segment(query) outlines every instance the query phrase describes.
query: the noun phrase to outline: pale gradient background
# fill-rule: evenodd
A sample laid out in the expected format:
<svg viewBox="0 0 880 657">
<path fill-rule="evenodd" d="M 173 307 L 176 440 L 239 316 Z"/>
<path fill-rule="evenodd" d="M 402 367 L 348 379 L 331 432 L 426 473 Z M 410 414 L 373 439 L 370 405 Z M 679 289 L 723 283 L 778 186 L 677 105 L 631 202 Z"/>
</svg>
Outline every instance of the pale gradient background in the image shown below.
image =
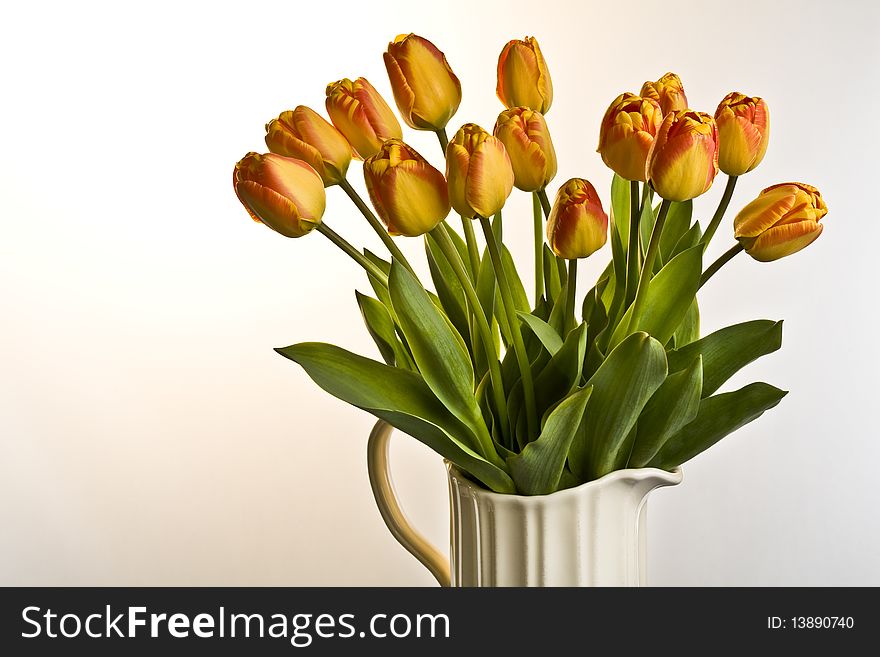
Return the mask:
<svg viewBox="0 0 880 657">
<path fill-rule="evenodd" d="M 880 584 L 877 464 L 877 275 L 880 228 L 876 209 L 880 44 L 878 5 L 871 2 L 468 2 L 285 2 L 23 3 L 6 6 L 0 29 L 4 100 L 0 107 L 0 363 L 0 585 L 123 584 L 231 585 L 432 584 L 430 576 L 388 535 L 370 497 L 363 453 L 372 418 L 324 394 L 271 348 L 316 338 L 375 355 L 354 302 L 353 286 L 367 289 L 360 271 L 318 234 L 293 242 L 249 221 L 229 185 L 233 163 L 248 150 L 262 150 L 263 123 L 300 102 L 321 110 L 327 81 L 364 74 L 391 98 L 380 53 L 396 33 L 414 31 L 437 42 L 462 80 L 465 98 L 453 124 L 471 120 L 490 128 L 501 106 L 494 95 L 496 57 L 505 41 L 529 33 L 540 38 L 557 92 L 549 117 L 561 164 L 555 185 L 576 174 L 593 180 L 606 201 L 610 175 L 594 152 L 600 118 L 610 99 L 672 69 L 682 75 L 692 106 L 712 112 L 721 96 L 734 89 L 765 97 L 771 107 L 773 139 L 762 167 L 742 180 L 732 205 L 736 210 L 767 184 L 794 179 L 818 184 L 830 207 L 825 235 L 797 257 L 764 266 L 741 256 L 717 276 L 701 295 L 705 331 L 752 318 L 786 318 L 785 348 L 737 376 L 736 385 L 762 379 L 792 391 L 777 409 L 685 466 L 685 484 L 657 492 L 650 503 L 650 582 L 659 585 Z M 393 455 L 399 489 L 415 522 L 441 546 L 448 530 L 445 479 L 440 459 L 412 439 L 399 437 Z M 330 189 L 326 220 L 357 245 L 381 246 L 339 189 Z M 507 213 L 506 234 L 529 272 L 530 199 L 517 192 Z M 441 163 L 434 135 L 409 131 L 406 137 L 437 165 Z M 605 250 L 581 267 L 582 290 L 605 263 Z M 711 213 L 722 191 L 719 184 L 696 203 L 700 218 Z M 731 242 L 729 219 L 712 248 L 715 256 Z M 421 243 L 408 240 L 404 249 L 420 261 Z M 359 164 L 351 177 L 363 189 Z"/>
</svg>

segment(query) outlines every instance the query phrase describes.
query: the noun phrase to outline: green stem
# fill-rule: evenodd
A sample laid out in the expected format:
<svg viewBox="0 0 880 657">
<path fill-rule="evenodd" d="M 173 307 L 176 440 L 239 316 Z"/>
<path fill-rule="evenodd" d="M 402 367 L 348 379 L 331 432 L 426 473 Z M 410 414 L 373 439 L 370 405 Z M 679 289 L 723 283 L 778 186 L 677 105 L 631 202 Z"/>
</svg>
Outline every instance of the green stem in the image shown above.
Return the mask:
<svg viewBox="0 0 880 657">
<path fill-rule="evenodd" d="M 649 244 L 642 267 L 635 298 L 633 304 L 628 328 L 628 332 L 632 332 L 645 300 L 648 285 L 653 274 L 653 268 L 659 249 L 660 239 L 669 209 L 671 205 L 670 201 L 663 199 L 651 236 Z"/>
<path fill-rule="evenodd" d="M 446 151 L 449 142 L 445 127 L 436 131 L 436 133 L 445 157 Z"/>
<path fill-rule="evenodd" d="M 566 327 L 566 331 L 573 329 L 576 324 L 575 313 L 575 305 L 577 278 L 577 270 L 578 260 L 574 258 L 568 261 L 568 274 L 566 292 L 567 290 L 566 303 L 566 323 L 571 325 Z"/>
<path fill-rule="evenodd" d="M 718 228 L 731 200 L 737 180 L 737 176 L 729 176 L 722 197 L 710 223 L 707 228 L 702 240 L 704 250 L 709 244 Z"/>
<path fill-rule="evenodd" d="M 317 225 L 316 229 L 347 254 L 366 270 L 371 275 L 387 287 L 388 283 L 388 276 L 383 272 L 373 263 L 343 238 L 329 227 L 326 223 L 322 222 Z"/>
<path fill-rule="evenodd" d="M 545 218 L 549 218 L 551 210 L 551 205 L 547 196 L 545 188 L 535 192 L 539 199 L 545 216 Z"/>
<path fill-rule="evenodd" d="M 504 269 L 502 255 L 497 241 L 489 220 L 484 217 L 479 217 L 482 226 L 493 267 L 499 286 L 500 295 L 509 326 L 515 353 L 522 379 L 529 439 L 534 439 L 538 433 L 534 387 L 530 363 L 524 344 L 509 282 Z"/>
<path fill-rule="evenodd" d="M 738 242 L 736 244 L 723 254 L 705 270 L 700 279 L 700 288 L 722 267 L 729 261 L 739 253 L 743 251 L 744 247 Z"/>
<path fill-rule="evenodd" d="M 360 211 L 388 249 L 392 256 L 396 259 L 408 270 L 412 273 L 415 272 L 405 257 L 379 220 L 351 185 L 347 179 L 342 179 L 339 184 Z"/>
<path fill-rule="evenodd" d="M 496 409 L 499 415 L 499 422 L 503 435 L 507 436 L 507 406 L 499 358 L 487 319 L 473 285 L 468 276 L 460 256 L 443 224 L 439 224 L 432 233 L 462 286 L 473 313 L 487 359 L 489 368 L 490 378 Z M 490 454 L 497 456 L 493 445 Z"/>
<path fill-rule="evenodd" d="M 544 275 L 543 260 L 544 228 L 541 201 L 536 191 L 533 195 L 534 246 L 535 291 L 535 307 L 537 307 L 538 303 L 544 292 Z"/>
<path fill-rule="evenodd" d="M 640 261 L 639 235 L 640 231 L 640 220 L 639 185 L 638 181 L 630 181 L 630 219 L 627 255 L 627 273 L 625 287 L 624 307 L 628 307 L 634 300 L 638 281 Z"/>
<path fill-rule="evenodd" d="M 461 218 L 463 230 L 465 237 L 472 274 L 472 280 L 476 283 L 480 268 L 480 259 L 478 247 L 473 227 L 473 220 L 462 216 Z"/>
</svg>

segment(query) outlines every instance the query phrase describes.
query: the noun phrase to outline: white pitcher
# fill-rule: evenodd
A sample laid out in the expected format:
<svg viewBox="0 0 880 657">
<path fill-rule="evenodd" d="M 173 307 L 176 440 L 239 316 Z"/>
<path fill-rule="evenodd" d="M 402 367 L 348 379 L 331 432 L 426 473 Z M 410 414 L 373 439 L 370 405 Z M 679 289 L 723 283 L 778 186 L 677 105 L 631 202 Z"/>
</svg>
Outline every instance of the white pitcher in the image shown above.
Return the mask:
<svg viewBox="0 0 880 657">
<path fill-rule="evenodd" d="M 402 511 L 394 491 L 389 470 L 388 447 L 393 428 L 380 419 L 373 429 L 368 444 L 368 469 L 375 500 L 389 530 L 404 547 L 426 566 L 442 586 L 640 586 L 646 582 L 646 505 L 648 493 L 659 487 L 677 485 L 683 479 L 680 467 L 671 472 L 653 468 L 628 469 L 613 472 L 597 480 L 547 495 L 525 496 L 494 493 L 471 480 L 447 461 L 451 516 L 450 550 L 448 559 L 413 528 Z"/>
</svg>

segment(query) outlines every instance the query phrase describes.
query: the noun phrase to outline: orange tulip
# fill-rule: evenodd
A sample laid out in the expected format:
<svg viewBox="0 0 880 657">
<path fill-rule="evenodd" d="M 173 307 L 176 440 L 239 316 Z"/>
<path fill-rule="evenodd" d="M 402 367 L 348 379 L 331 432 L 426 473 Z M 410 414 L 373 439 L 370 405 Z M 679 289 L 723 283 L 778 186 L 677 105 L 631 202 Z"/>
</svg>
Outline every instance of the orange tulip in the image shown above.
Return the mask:
<svg viewBox="0 0 880 657">
<path fill-rule="evenodd" d="M 321 178 L 313 168 L 303 161 L 271 153 L 262 155 L 250 152 L 235 165 L 233 176 L 234 189 L 240 201 L 254 220 L 264 224 L 283 235 L 294 238 L 307 234 L 321 223 L 325 207 L 325 191 Z"/>
<path fill-rule="evenodd" d="M 650 98 L 658 102 L 664 115 L 674 111 L 688 108 L 688 102 L 680 78 L 672 72 L 668 72 L 655 82 L 648 81 L 644 83 L 640 93 L 641 97 Z"/>
<path fill-rule="evenodd" d="M 643 98 L 630 93 L 624 93 L 617 97 L 608 108 L 601 123 L 598 150 L 605 164 L 621 177 L 633 181 L 645 181 L 647 156 L 659 129 L 662 119 L 662 112 L 657 102 L 649 98 Z"/>
<path fill-rule="evenodd" d="M 827 214 L 827 206 L 816 188 L 806 184 L 793 182 L 774 185 L 765 189 L 738 213 L 734 221 L 735 237 L 749 254 L 758 261 L 773 261 L 801 250 L 817 239 L 822 232 L 824 226 L 818 222 Z"/>
<path fill-rule="evenodd" d="M 574 178 L 566 182 L 558 192 L 547 223 L 547 237 L 549 244 L 556 255 L 565 259 L 585 258 L 603 246 L 607 239 L 608 217 L 592 184 L 585 179 Z"/>
<path fill-rule="evenodd" d="M 326 90 L 326 108 L 335 127 L 344 135 L 359 157 L 364 158 L 370 157 L 379 151 L 385 139 L 402 138 L 402 130 L 390 107 L 370 83 L 362 77 L 352 81 L 348 78 L 329 84 Z"/>
<path fill-rule="evenodd" d="M 514 186 L 524 191 L 537 191 L 545 188 L 557 173 L 557 161 L 555 151 L 545 119 L 540 112 L 523 107 L 515 107 L 502 112 L 499 116 L 494 129 L 494 133 L 504 145 L 510 158 L 515 178 Z"/>
<path fill-rule="evenodd" d="M 431 42 L 414 34 L 397 36 L 389 45 L 384 60 L 397 106 L 405 122 L 414 129 L 438 131 L 444 129 L 458 108 L 462 98 L 460 82 L 451 69 L 443 53 Z"/>
<path fill-rule="evenodd" d="M 740 176 L 756 168 L 762 160 L 766 152 L 769 139 L 769 114 L 766 102 L 758 97 L 749 97 L 737 92 L 730 92 L 720 103 L 715 113 L 715 119 L 718 127 L 719 141 L 719 169 L 730 176 Z"/>
<path fill-rule="evenodd" d="M 452 206 L 459 215 L 471 219 L 478 217 L 491 217 L 502 209 L 513 188 L 514 175 L 510 160 L 501 141 L 476 124 L 468 123 L 461 127 L 447 147 L 447 175 L 449 194 Z"/>
<path fill-rule="evenodd" d="M 389 139 L 383 143 L 378 153 L 367 159 L 364 164 L 364 176 L 369 195 L 376 210 L 391 235 L 418 236 L 430 231 L 448 215 L 450 206 L 446 180 L 441 172 L 432 166 L 418 153 L 399 139 Z"/>
<path fill-rule="evenodd" d="M 677 110 L 666 115 L 649 152 L 646 170 L 648 180 L 657 193 L 663 198 L 670 201 L 685 201 L 696 197 L 709 190 L 718 171 L 717 127 L 713 118 L 707 114 L 690 110 Z"/>
<path fill-rule="evenodd" d="M 553 94 L 552 83 L 547 66 L 537 41 L 534 37 L 527 37 L 523 40 L 512 40 L 505 45 L 499 57 L 497 72 L 497 96 L 507 108 L 522 106 L 546 114 L 552 104 Z"/>
<path fill-rule="evenodd" d="M 337 184 L 344 179 L 352 157 L 351 147 L 343 135 L 332 125 L 313 110 L 304 106 L 298 106 L 295 110 L 284 112 L 267 124 L 265 140 L 268 148 L 273 153 L 305 161 L 320 175 L 326 187 Z"/>
</svg>

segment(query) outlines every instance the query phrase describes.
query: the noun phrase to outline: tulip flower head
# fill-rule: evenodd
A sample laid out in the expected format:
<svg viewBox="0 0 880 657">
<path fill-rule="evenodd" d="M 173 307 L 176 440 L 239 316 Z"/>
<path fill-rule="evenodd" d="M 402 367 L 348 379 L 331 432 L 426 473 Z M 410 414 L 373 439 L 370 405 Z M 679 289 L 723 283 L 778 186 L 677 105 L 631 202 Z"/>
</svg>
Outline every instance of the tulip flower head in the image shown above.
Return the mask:
<svg viewBox="0 0 880 657">
<path fill-rule="evenodd" d="M 817 239 L 822 232 L 823 226 L 820 221 L 827 213 L 827 206 L 816 188 L 806 184 L 793 182 L 774 185 L 765 189 L 738 213 L 734 221 L 735 237 L 754 260 L 765 262 L 776 260 L 801 250 Z"/>
<path fill-rule="evenodd" d="M 393 138 L 402 139 L 402 130 L 392 110 L 372 85 L 362 77 L 353 81 L 347 78 L 328 85 L 326 91 L 326 108 L 333 124 L 344 135 L 359 157 L 365 159 L 377 153 L 380 149 L 384 140 Z"/>
<path fill-rule="evenodd" d="M 418 236 L 430 231 L 448 215 L 450 206 L 446 180 L 441 172 L 432 166 L 418 153 L 399 139 L 389 139 L 384 142 L 378 152 L 364 162 L 364 177 L 371 201 L 391 235 Z"/>
<path fill-rule="evenodd" d="M 282 235 L 293 238 L 304 236 L 320 224 L 325 208 L 325 193 L 323 181 L 316 171 L 305 162 L 271 153 L 262 155 L 250 152 L 234 166 L 233 181 L 235 193 L 252 218 L 259 223 L 263 223 Z"/>
<path fill-rule="evenodd" d="M 650 98 L 659 104 L 664 115 L 674 111 L 688 108 L 688 103 L 680 77 L 672 72 L 668 72 L 655 82 L 647 81 L 643 84 L 640 94 L 644 98 Z"/>
<path fill-rule="evenodd" d="M 414 34 L 398 35 L 390 44 L 383 57 L 397 106 L 405 122 L 414 129 L 436 131 L 444 129 L 458 108 L 462 97 L 460 81 L 450 67 L 444 54 L 430 41 Z"/>
<path fill-rule="evenodd" d="M 268 148 L 273 153 L 305 161 L 320 175 L 326 187 L 337 184 L 344 179 L 352 157 L 351 147 L 343 135 L 332 125 L 313 110 L 304 106 L 298 106 L 295 110 L 282 112 L 278 118 L 267 123 L 265 140 Z"/>
<path fill-rule="evenodd" d="M 498 118 L 493 132 L 504 145 L 510 158 L 515 178 L 515 187 L 528 192 L 538 191 L 545 188 L 557 173 L 557 160 L 555 151 L 545 119 L 540 112 L 521 106 L 503 111 Z"/>
<path fill-rule="evenodd" d="M 523 40 L 513 40 L 507 43 L 499 56 L 497 72 L 497 96 L 507 108 L 522 106 L 546 114 L 552 104 L 553 94 L 552 83 L 547 66 L 537 41 L 534 37 L 527 37 Z"/>
<path fill-rule="evenodd" d="M 686 201 L 705 193 L 711 186 L 718 171 L 718 138 L 715 120 L 707 114 L 690 110 L 676 110 L 666 115 L 649 152 L 646 168 L 647 179 L 656 192 L 663 198 L 670 201 Z"/>
<path fill-rule="evenodd" d="M 447 176 L 450 200 L 453 208 L 459 215 L 471 219 L 479 217 L 491 217 L 502 209 L 513 188 L 514 175 L 510 160 L 501 141 L 476 124 L 470 123 L 461 127 L 447 146 Z"/>
<path fill-rule="evenodd" d="M 624 179 L 644 182 L 646 178 L 646 163 L 648 154 L 662 122 L 662 110 L 655 100 L 638 96 L 630 93 L 624 93 L 617 97 L 608 108 L 601 123 L 598 150 L 605 164 Z"/>
<path fill-rule="evenodd" d="M 586 180 L 574 177 L 559 189 L 547 222 L 547 238 L 550 246 L 557 256 L 566 259 L 586 258 L 604 245 L 607 239 L 608 217 L 592 184 Z"/>
<path fill-rule="evenodd" d="M 720 103 L 715 113 L 715 119 L 718 127 L 719 141 L 719 169 L 730 176 L 740 176 L 756 168 L 762 160 L 766 152 L 769 139 L 769 113 L 766 102 L 758 97 L 749 97 L 737 92 L 731 92 Z"/>
</svg>

